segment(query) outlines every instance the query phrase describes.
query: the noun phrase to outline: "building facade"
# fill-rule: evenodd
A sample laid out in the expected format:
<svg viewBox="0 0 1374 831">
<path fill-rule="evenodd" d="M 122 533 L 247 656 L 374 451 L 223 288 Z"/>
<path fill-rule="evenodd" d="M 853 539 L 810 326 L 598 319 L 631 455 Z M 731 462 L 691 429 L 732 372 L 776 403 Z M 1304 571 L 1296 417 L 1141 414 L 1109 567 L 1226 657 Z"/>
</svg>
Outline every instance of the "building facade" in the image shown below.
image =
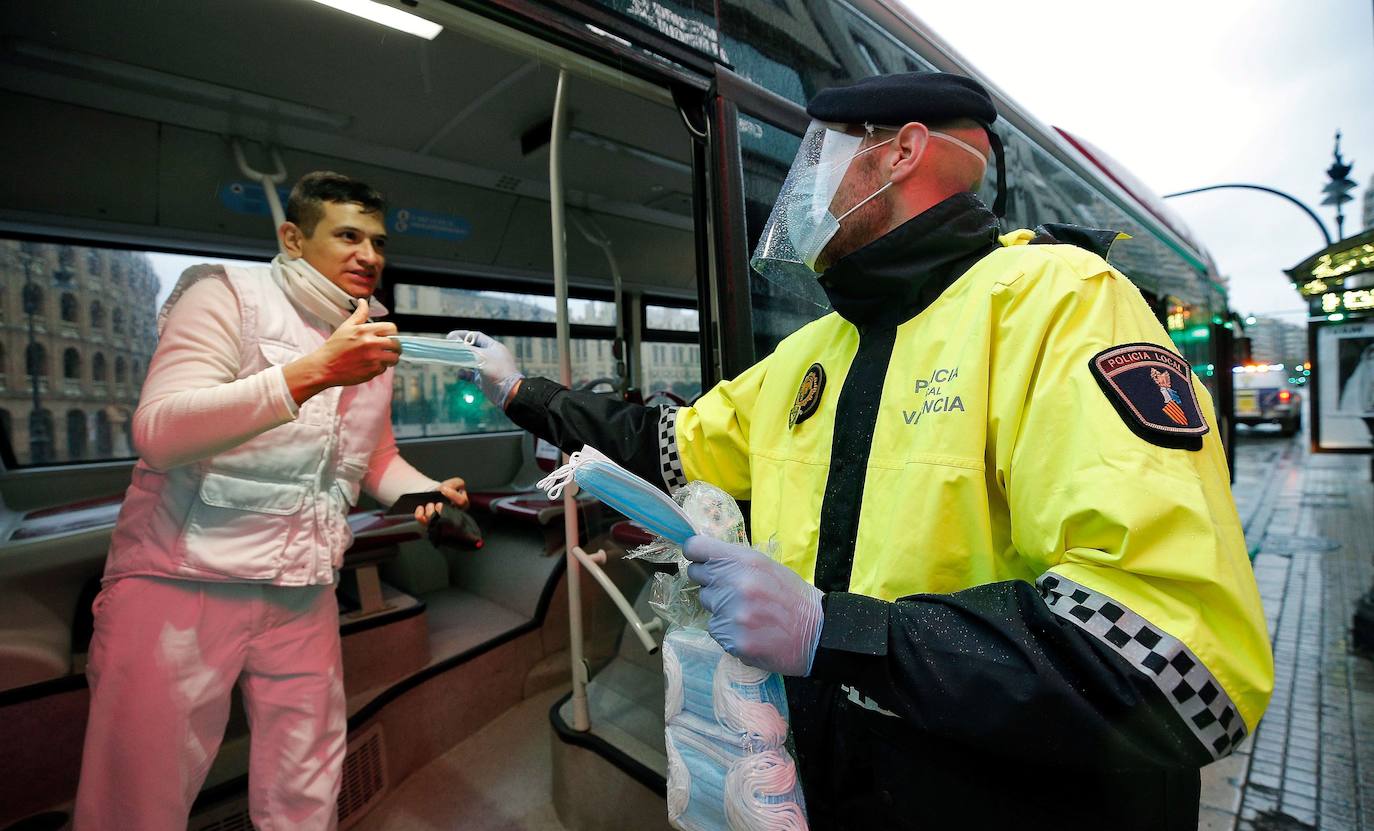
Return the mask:
<svg viewBox="0 0 1374 831">
<path fill-rule="evenodd" d="M 19 465 L 88 461 L 131 457 L 130 422 L 156 339 L 156 299 L 160 282 L 143 253 L 0 239 L 0 426 Z"/>
<path fill-rule="evenodd" d="M 1308 359 L 1306 327 L 1292 324 L 1268 317 L 1255 317 L 1253 325 L 1247 320 L 1245 331 L 1251 342 L 1251 361 L 1264 364 L 1282 364 L 1289 368 L 1305 363 Z"/>
<path fill-rule="evenodd" d="M 1367 186 L 1363 195 L 1362 204 L 1363 208 L 1362 212 L 1363 226 L 1367 230 L 1374 229 L 1374 177 L 1372 177 L 1368 186 Z"/>
<path fill-rule="evenodd" d="M 393 380 L 393 425 L 398 437 L 517 429 L 500 411 L 486 402 L 478 388 L 453 368 L 401 361 Z M 552 297 L 421 285 L 398 285 L 394 300 L 398 312 L 468 319 L 550 323 L 556 320 Z M 701 348 L 695 344 L 655 342 L 645 337 L 632 375 L 646 397 L 664 391 L 688 402 L 701 392 Z M 610 339 L 574 338 L 571 342 L 572 387 L 576 388 L 603 381 L 616 382 L 617 364 Z M 555 337 L 513 336 L 501 338 L 526 375 L 559 379 L 561 375 L 559 348 Z M 647 305 L 645 319 L 648 329 L 696 333 L 699 319 L 696 310 Z M 569 299 L 570 324 L 614 328 L 615 304 L 607 300 Z M 439 337 L 445 333 L 423 333 Z"/>
</svg>

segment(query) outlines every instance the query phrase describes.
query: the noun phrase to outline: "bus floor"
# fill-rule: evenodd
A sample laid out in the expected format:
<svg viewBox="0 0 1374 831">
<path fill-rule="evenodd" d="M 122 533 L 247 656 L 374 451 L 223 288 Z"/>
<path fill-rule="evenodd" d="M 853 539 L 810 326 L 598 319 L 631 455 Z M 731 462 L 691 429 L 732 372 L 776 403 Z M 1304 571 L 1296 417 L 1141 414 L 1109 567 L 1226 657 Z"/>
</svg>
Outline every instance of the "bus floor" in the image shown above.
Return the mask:
<svg viewBox="0 0 1374 831">
<path fill-rule="evenodd" d="M 436 831 L 459 828 L 472 831 L 566 831 L 555 813 L 552 796 L 552 732 L 549 721 L 550 707 L 569 690 L 567 685 L 561 685 L 525 699 L 415 773 L 353 827 L 353 831 Z"/>
</svg>

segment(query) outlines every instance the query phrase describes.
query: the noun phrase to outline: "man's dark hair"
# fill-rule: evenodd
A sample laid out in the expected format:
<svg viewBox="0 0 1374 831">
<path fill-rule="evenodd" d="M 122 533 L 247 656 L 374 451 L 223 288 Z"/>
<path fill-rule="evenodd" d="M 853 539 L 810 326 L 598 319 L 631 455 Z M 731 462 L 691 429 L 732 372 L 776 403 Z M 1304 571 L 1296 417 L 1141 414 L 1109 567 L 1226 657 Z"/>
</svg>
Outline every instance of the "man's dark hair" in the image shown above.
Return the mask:
<svg viewBox="0 0 1374 831">
<path fill-rule="evenodd" d="M 386 210 L 384 198 L 378 190 L 362 182 L 332 171 L 316 171 L 304 175 L 294 186 L 289 196 L 285 212 L 286 219 L 298 226 L 307 237 L 312 236 L 316 225 L 324 217 L 324 202 L 354 203 L 361 206 L 364 213 L 382 213 Z"/>
</svg>

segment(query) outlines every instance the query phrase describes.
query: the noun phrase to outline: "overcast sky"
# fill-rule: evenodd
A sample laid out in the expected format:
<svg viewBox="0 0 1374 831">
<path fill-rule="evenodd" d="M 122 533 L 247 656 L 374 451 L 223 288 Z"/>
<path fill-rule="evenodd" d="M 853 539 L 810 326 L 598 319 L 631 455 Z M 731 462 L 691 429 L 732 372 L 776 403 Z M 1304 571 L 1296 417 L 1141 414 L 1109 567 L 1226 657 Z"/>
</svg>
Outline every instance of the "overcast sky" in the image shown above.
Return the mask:
<svg viewBox="0 0 1374 831">
<path fill-rule="evenodd" d="M 1124 165 L 1159 194 L 1226 182 L 1257 183 L 1289 192 L 1316 210 L 1335 238 L 1334 210 L 1320 205 L 1336 129 L 1341 128 L 1343 157 L 1355 161 L 1356 201 L 1346 205 L 1345 236 L 1362 230 L 1362 197 L 1374 173 L 1374 7 L 1369 0 L 1160 0 L 1151 3 L 1053 0 L 1005 8 L 977 2 L 905 0 L 917 15 L 995 84 L 1038 119 L 1090 140 Z M 1231 306 L 1241 313 L 1289 312 L 1282 319 L 1301 323 L 1306 310 L 1282 273 L 1325 245 L 1313 221 L 1279 197 L 1253 191 L 1223 190 L 1169 200 L 1231 278 Z"/>
</svg>

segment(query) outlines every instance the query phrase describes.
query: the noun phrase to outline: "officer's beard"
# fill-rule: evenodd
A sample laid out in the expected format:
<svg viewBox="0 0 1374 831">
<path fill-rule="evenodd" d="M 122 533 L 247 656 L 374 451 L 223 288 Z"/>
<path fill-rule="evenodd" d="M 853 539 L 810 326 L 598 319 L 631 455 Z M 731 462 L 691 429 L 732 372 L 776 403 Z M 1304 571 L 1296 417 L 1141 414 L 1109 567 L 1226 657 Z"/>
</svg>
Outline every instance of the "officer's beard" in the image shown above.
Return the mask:
<svg viewBox="0 0 1374 831">
<path fill-rule="evenodd" d="M 867 157 L 859 160 L 862 165 L 859 176 L 851 177 L 832 202 L 832 206 L 843 206 L 844 210 L 872 196 L 868 201 L 843 219 L 838 230 L 817 259 L 817 270 L 823 273 L 830 265 L 881 237 L 890 230 L 893 211 L 893 188 L 888 188 L 881 193 L 874 194 L 887 183 L 876 170 L 877 165 Z M 842 209 L 835 214 L 844 214 Z"/>
</svg>

